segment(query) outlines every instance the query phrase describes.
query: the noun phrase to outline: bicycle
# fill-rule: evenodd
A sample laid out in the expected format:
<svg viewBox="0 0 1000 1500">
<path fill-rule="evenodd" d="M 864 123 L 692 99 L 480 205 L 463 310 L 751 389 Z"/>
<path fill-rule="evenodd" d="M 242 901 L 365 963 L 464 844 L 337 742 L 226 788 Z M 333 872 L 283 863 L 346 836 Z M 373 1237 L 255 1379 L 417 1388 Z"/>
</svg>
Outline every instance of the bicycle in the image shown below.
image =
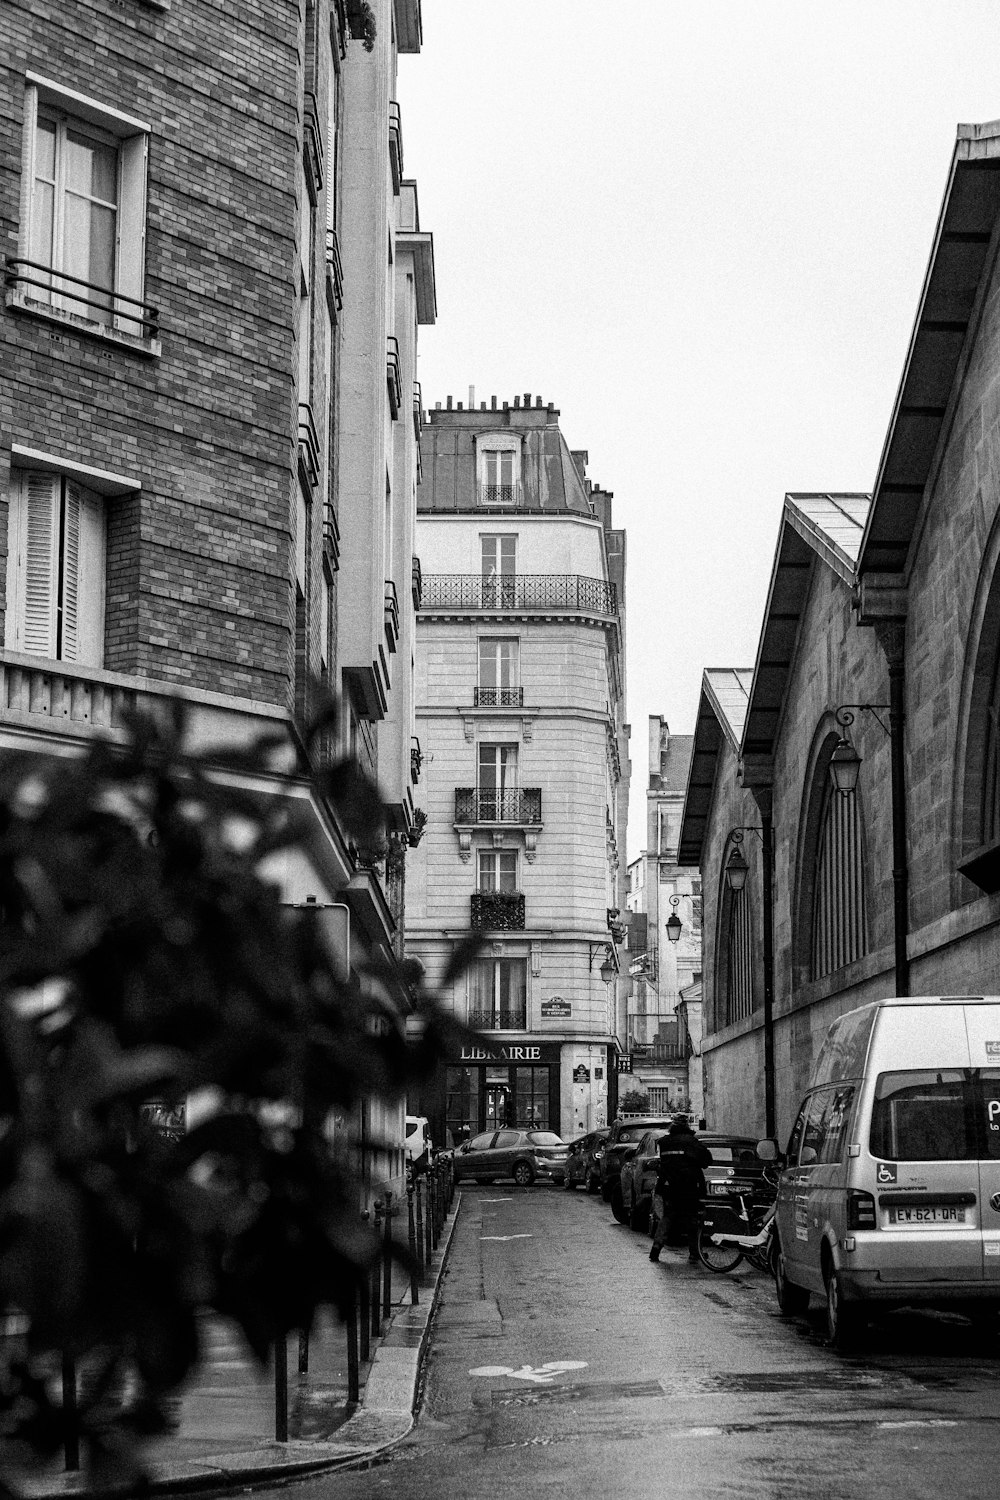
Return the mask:
<svg viewBox="0 0 1000 1500">
<path fill-rule="evenodd" d="M 738 1210 L 731 1201 L 709 1200 L 703 1202 L 698 1235 L 698 1256 L 706 1268 L 718 1274 L 729 1273 L 745 1259 L 764 1273 L 773 1273 L 775 1197 L 754 1200 L 744 1193 L 734 1194 L 739 1204 Z M 776 1195 L 777 1179 L 765 1172 L 764 1179 L 768 1189 Z"/>
</svg>

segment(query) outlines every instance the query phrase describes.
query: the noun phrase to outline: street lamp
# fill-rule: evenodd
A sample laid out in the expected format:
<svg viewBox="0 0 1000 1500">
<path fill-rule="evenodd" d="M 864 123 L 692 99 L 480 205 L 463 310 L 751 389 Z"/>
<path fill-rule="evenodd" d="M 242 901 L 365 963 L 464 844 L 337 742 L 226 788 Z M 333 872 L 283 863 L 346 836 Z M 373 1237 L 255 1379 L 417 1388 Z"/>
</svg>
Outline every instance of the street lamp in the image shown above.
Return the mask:
<svg viewBox="0 0 1000 1500">
<path fill-rule="evenodd" d="M 682 934 L 683 924 L 677 913 L 676 908 L 680 900 L 679 896 L 673 896 L 668 899 L 674 909 L 666 923 L 666 932 L 668 940 L 673 944 L 677 944 Z"/>
<path fill-rule="evenodd" d="M 840 729 L 847 729 L 854 721 L 856 712 L 868 713 L 890 739 L 894 912 L 894 960 L 896 991 L 901 996 L 909 994 L 909 969 L 907 949 L 908 907 L 908 868 L 905 825 L 904 720 L 902 673 L 890 666 L 890 704 L 844 704 L 835 709 L 834 717 Z M 839 795 L 849 795 L 856 790 L 861 759 L 854 745 L 842 735 L 831 757 L 830 772 L 832 783 Z M 888 725 L 880 715 L 887 711 L 889 715 Z"/>
<path fill-rule="evenodd" d="M 749 870 L 749 866 L 738 843 L 735 843 L 726 866 L 725 874 L 728 886 L 733 893 L 737 894 L 744 888 Z"/>
<path fill-rule="evenodd" d="M 600 979 L 606 984 L 610 984 L 615 978 L 619 972 L 613 945 L 608 942 L 590 942 L 589 947 L 589 966 L 592 973 L 595 958 L 602 952 L 606 955 L 599 969 Z"/>
</svg>

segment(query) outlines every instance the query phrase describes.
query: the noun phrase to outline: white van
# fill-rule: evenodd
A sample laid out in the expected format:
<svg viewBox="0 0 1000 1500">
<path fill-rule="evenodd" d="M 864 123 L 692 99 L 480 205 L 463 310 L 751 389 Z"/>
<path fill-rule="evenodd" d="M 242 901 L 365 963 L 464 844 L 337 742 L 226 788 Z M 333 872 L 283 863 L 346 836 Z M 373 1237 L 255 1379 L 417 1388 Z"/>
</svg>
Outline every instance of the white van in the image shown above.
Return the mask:
<svg viewBox="0 0 1000 1500">
<path fill-rule="evenodd" d="M 831 1026 L 791 1133 L 777 1198 L 775 1276 L 779 1309 L 788 1316 L 805 1311 L 811 1292 L 825 1297 L 830 1342 L 846 1346 L 863 1326 L 870 1306 L 931 1305 L 979 1315 L 1000 1309 L 1000 997 L 887 998 L 845 1014 Z"/>
</svg>

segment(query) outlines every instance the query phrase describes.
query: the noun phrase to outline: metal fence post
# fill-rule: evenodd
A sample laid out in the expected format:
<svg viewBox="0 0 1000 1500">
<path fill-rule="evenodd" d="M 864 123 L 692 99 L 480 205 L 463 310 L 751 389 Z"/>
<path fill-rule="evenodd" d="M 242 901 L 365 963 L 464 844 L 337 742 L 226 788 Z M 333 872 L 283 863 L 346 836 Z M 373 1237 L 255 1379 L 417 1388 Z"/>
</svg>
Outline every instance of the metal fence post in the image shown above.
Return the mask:
<svg viewBox="0 0 1000 1500">
<path fill-rule="evenodd" d="M 383 1244 L 383 1315 L 387 1320 L 392 1316 L 391 1254 L 392 1232 L 393 1195 L 391 1190 L 387 1190 L 385 1196 L 385 1210 Z"/>
<path fill-rule="evenodd" d="M 360 1275 L 358 1287 L 358 1306 L 359 1350 L 361 1360 L 368 1361 L 370 1354 L 370 1328 L 371 1320 L 370 1297 L 371 1287 L 370 1272 L 366 1270 Z M 370 1217 L 366 1210 L 361 1216 L 365 1221 Z"/>
<path fill-rule="evenodd" d="M 356 1288 L 351 1293 L 346 1320 L 348 1383 L 348 1402 L 358 1403 L 360 1392 L 358 1338 L 358 1313 Z"/>
<path fill-rule="evenodd" d="M 274 1352 L 275 1437 L 276 1442 L 288 1442 L 288 1406 L 287 1335 L 283 1332 L 275 1339 Z"/>
<path fill-rule="evenodd" d="M 408 1181 L 407 1186 L 408 1224 L 408 1246 L 411 1258 L 410 1279 L 411 1302 L 414 1306 L 419 1305 L 419 1298 L 417 1264 L 417 1246 L 414 1211 L 414 1189 L 412 1181 Z"/>
<path fill-rule="evenodd" d="M 416 1184 L 416 1215 L 417 1237 L 417 1256 L 419 1271 L 422 1276 L 424 1267 L 424 1245 L 425 1247 L 423 1212 L 423 1184 L 422 1179 L 418 1178 Z"/>
<path fill-rule="evenodd" d="M 64 1353 L 62 1357 L 62 1401 L 64 1436 L 64 1466 L 67 1471 L 76 1471 L 80 1468 L 79 1449 L 79 1433 L 77 1391 L 77 1370 L 75 1357 Z"/>
</svg>

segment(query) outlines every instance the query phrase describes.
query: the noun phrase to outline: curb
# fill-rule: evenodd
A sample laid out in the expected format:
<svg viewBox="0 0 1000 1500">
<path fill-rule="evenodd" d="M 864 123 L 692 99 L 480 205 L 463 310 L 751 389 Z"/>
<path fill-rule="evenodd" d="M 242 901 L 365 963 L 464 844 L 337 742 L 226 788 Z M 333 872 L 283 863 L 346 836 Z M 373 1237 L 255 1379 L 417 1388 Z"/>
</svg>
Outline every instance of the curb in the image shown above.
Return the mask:
<svg viewBox="0 0 1000 1500">
<path fill-rule="evenodd" d="M 244 1450 L 151 1466 L 142 1493 L 208 1493 L 278 1484 L 308 1475 L 346 1467 L 378 1455 L 405 1438 L 415 1424 L 414 1408 L 430 1326 L 439 1296 L 442 1277 L 462 1201 L 460 1191 L 456 1190 L 454 1206 L 446 1218 L 438 1248 L 431 1256 L 429 1284 L 419 1288 L 426 1301 L 394 1311 L 374 1354 L 358 1409 L 338 1430 L 335 1438 L 325 1441 L 296 1440 L 285 1443 L 263 1440 Z M 22 1480 L 14 1493 L 26 1500 L 107 1499 L 109 1492 L 89 1490 L 85 1470 Z M 131 1491 L 111 1491 L 124 1499 Z"/>
</svg>

